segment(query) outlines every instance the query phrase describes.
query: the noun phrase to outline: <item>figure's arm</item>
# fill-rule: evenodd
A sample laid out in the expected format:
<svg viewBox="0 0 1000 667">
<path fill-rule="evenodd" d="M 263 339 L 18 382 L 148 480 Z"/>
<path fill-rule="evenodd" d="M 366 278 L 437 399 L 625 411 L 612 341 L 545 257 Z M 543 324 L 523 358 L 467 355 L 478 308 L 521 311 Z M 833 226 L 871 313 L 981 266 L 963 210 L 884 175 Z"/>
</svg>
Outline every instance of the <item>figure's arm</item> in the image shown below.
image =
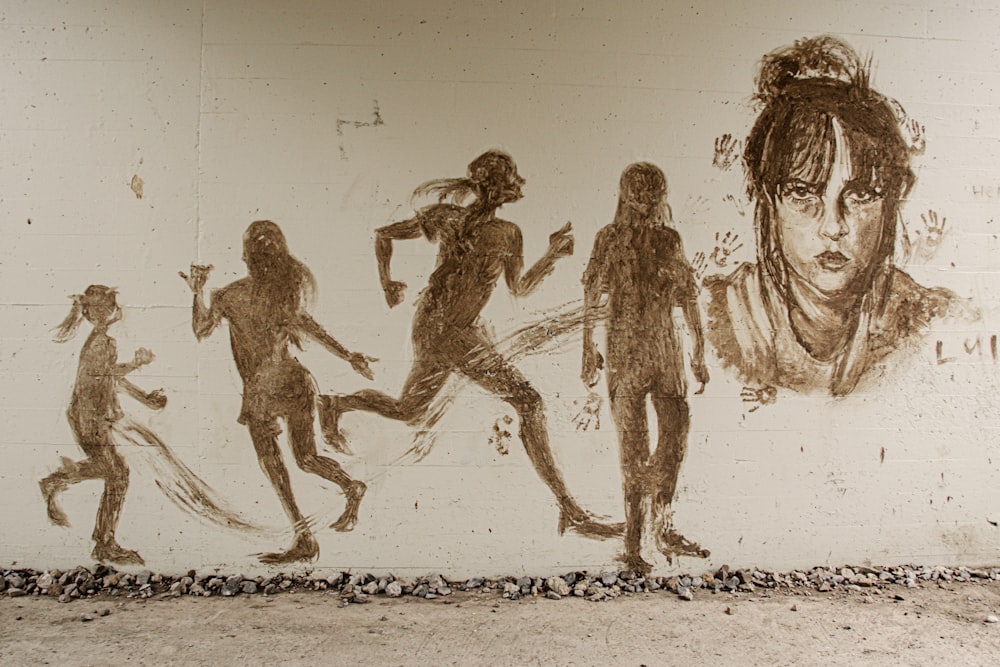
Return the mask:
<svg viewBox="0 0 1000 667">
<path fill-rule="evenodd" d="M 546 277 L 553 271 L 556 260 L 562 257 L 572 255 L 574 240 L 571 234 L 572 226 L 568 221 L 562 228 L 550 235 L 549 240 L 549 246 L 545 253 L 532 267 L 522 274 L 523 264 L 523 246 L 519 229 L 505 260 L 505 280 L 512 294 L 516 297 L 526 296 L 533 292 L 542 281 Z"/>
<path fill-rule="evenodd" d="M 190 275 L 179 272 L 180 276 L 185 280 L 194 295 L 192 309 L 192 329 L 197 339 L 201 340 L 211 334 L 221 321 L 222 314 L 213 301 L 211 308 L 206 305 L 203 292 L 209 274 L 213 267 L 209 265 L 198 265 L 192 264 L 190 268 Z"/>
<path fill-rule="evenodd" d="M 680 290 L 682 301 L 682 308 L 689 332 L 692 338 L 692 351 L 691 366 L 694 377 L 702 386 L 694 393 L 699 394 L 704 390 L 704 386 L 709 380 L 709 376 L 705 362 L 704 353 L 704 336 L 700 312 L 697 301 L 698 291 L 693 269 L 684 255 L 681 243 L 678 239 L 674 261 L 680 265 L 684 283 Z"/>
<path fill-rule="evenodd" d="M 418 238 L 423 234 L 418 220 L 414 218 L 385 226 L 376 230 L 375 252 L 378 265 L 379 276 L 388 306 L 393 307 L 402 302 L 406 283 L 392 280 L 390 267 L 394 240 L 409 240 Z"/>
<path fill-rule="evenodd" d="M 594 331 L 596 323 L 599 318 L 599 308 L 605 292 L 605 278 L 603 268 L 606 262 L 602 240 L 603 236 L 599 234 L 595 242 L 591 257 L 583 276 L 584 294 L 583 341 L 583 349 L 581 379 L 588 388 L 596 385 L 599 379 L 599 372 L 603 367 L 603 359 L 594 340 Z"/>
<path fill-rule="evenodd" d="M 349 362 L 355 371 L 369 380 L 373 379 L 373 374 L 368 364 L 369 361 L 376 361 L 376 359 L 359 352 L 351 353 L 332 336 L 317 322 L 307 313 L 301 313 L 299 320 L 299 328 L 306 334 L 318 342 L 336 356 Z"/>
<path fill-rule="evenodd" d="M 137 386 L 125 378 L 120 378 L 118 381 L 119 388 L 135 400 L 152 409 L 161 409 L 167 404 L 167 398 L 163 390 L 159 389 L 147 393 Z"/>
</svg>

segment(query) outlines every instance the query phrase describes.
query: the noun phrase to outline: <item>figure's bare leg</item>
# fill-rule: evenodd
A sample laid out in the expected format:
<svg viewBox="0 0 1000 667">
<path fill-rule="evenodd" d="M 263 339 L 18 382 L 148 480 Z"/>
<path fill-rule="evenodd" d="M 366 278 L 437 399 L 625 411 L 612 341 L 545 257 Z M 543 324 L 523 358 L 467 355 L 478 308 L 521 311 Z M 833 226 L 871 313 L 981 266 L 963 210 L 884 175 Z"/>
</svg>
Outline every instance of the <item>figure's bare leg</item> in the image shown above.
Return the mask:
<svg viewBox="0 0 1000 667">
<path fill-rule="evenodd" d="M 277 564 L 314 560 L 319 554 L 318 545 L 295 501 L 288 473 L 283 461 L 277 442 L 278 428 L 275 422 L 251 422 L 248 426 L 261 468 L 272 484 L 286 513 L 294 525 L 295 537 L 289 549 L 283 552 L 265 553 L 259 557 L 262 563 Z"/>
<path fill-rule="evenodd" d="M 623 525 L 602 523 L 580 506 L 570 493 L 556 464 L 549 444 L 541 397 L 520 372 L 511 366 L 497 353 L 485 347 L 485 341 L 479 352 L 460 366 L 460 370 L 477 384 L 507 401 L 517 411 L 520 422 L 520 436 L 528 456 L 539 476 L 555 496 L 561 510 L 559 528 L 560 534 L 568 528 L 587 536 L 601 539 L 622 535 Z"/>
<path fill-rule="evenodd" d="M 85 479 L 104 478 L 104 489 L 99 505 L 93 533 L 95 544 L 91 555 L 95 560 L 127 565 L 142 565 L 144 561 L 137 551 L 125 548 L 118 544 L 115 534 L 120 517 L 129 483 L 129 469 L 124 459 L 116 450 L 109 436 L 105 441 L 97 445 L 85 444 L 81 443 L 89 458 L 76 464 L 76 480 Z"/>
<path fill-rule="evenodd" d="M 450 371 L 448 365 L 432 360 L 416 359 L 398 399 L 376 390 L 364 390 L 344 396 L 320 395 L 318 404 L 320 424 L 324 439 L 331 446 L 340 451 L 347 453 L 347 445 L 339 427 L 340 416 L 345 412 L 356 410 L 372 412 L 386 418 L 409 423 L 413 423 L 422 416 L 445 382 Z"/>
<path fill-rule="evenodd" d="M 645 391 L 638 391 L 621 382 L 621 386 L 612 386 L 610 399 L 611 409 L 618 433 L 625 505 L 625 531 L 623 563 L 645 573 L 650 571 L 652 566 L 641 557 L 642 534 L 648 497 L 647 464 L 649 457 L 649 438 Z"/>
<path fill-rule="evenodd" d="M 357 523 L 359 505 L 367 489 L 363 482 L 352 479 L 343 469 L 338 462 L 330 458 L 318 455 L 313 427 L 314 417 L 312 411 L 303 409 L 288 415 L 287 419 L 290 444 L 297 463 L 302 470 L 317 475 L 338 485 L 344 492 L 346 499 L 346 506 L 344 512 L 330 527 L 340 532 L 351 531 Z"/>
<path fill-rule="evenodd" d="M 690 419 L 689 406 L 685 398 L 654 393 L 653 404 L 656 411 L 658 426 L 658 445 L 649 462 L 649 480 L 653 501 L 653 510 L 657 527 L 656 539 L 659 550 L 670 560 L 673 556 L 683 555 L 704 558 L 709 556 L 710 552 L 676 532 L 673 528 L 671 506 L 676 490 L 681 464 L 686 453 Z"/>
</svg>

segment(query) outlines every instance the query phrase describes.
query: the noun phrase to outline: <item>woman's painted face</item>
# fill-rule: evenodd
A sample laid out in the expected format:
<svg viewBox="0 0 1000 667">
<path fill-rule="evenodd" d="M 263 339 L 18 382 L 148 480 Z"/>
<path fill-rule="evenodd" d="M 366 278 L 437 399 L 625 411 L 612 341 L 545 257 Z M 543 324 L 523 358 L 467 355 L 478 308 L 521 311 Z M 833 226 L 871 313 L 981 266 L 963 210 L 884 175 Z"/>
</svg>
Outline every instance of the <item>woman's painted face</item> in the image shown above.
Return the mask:
<svg viewBox="0 0 1000 667">
<path fill-rule="evenodd" d="M 841 126 L 834 119 L 835 153 L 832 167 L 827 182 L 809 182 L 792 174 L 779 184 L 775 199 L 776 226 L 780 250 L 787 266 L 821 293 L 832 296 L 863 292 L 866 286 L 859 283 L 874 260 L 881 239 L 884 201 L 882 193 L 870 186 L 868 180 L 852 180 L 852 164 Z"/>
</svg>

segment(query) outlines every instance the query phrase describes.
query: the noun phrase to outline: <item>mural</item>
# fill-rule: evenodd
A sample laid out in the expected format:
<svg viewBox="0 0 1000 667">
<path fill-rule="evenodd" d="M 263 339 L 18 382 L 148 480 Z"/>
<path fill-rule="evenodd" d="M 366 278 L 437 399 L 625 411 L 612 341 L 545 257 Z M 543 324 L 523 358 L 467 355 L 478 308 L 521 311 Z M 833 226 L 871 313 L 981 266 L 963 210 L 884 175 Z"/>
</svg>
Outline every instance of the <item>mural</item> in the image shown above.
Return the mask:
<svg viewBox="0 0 1000 667">
<path fill-rule="evenodd" d="M 290 353 L 289 346 L 301 347 L 304 336 L 313 339 L 340 358 L 348 361 L 356 372 L 371 380 L 373 376 L 368 362 L 375 360 L 359 352 L 351 353 L 324 330 L 307 312 L 306 307 L 316 288 L 310 270 L 290 253 L 280 227 L 269 220 L 253 221 L 243 235 L 243 257 L 249 276 L 212 292 L 210 305 L 206 305 L 203 290 L 212 266 L 192 265 L 189 274 L 180 274 L 193 292 L 192 325 L 196 337 L 200 340 L 210 335 L 224 319 L 228 324 L 234 361 L 244 384 L 242 409 L 237 422 L 247 426 L 262 469 L 274 488 L 294 528 L 295 537 L 288 550 L 260 555 L 262 563 L 277 564 L 314 559 L 320 551 L 308 521 L 297 505 L 277 441 L 280 432 L 279 419 L 285 422 L 294 459 L 301 469 L 337 484 L 346 496 L 346 506 L 342 514 L 330 527 L 338 531 L 352 531 L 358 519 L 358 508 L 367 488 L 363 482 L 349 478 L 336 460 L 318 454 L 314 435 L 316 392 L 314 380 L 304 366 Z"/>
<path fill-rule="evenodd" d="M 757 262 L 743 264 L 727 276 L 708 277 L 708 336 L 724 365 L 736 369 L 745 382 L 756 387 L 772 386 L 842 395 L 851 393 L 865 376 L 881 369 L 887 356 L 898 350 L 913 347 L 933 319 L 959 315 L 965 308 L 949 290 L 919 286 L 894 260 L 901 204 L 915 181 L 909 156 L 924 145 L 904 139 L 903 127 L 915 127 L 898 105 L 870 87 L 870 69 L 844 41 L 823 35 L 774 51 L 762 58 L 756 80 L 756 99 L 762 108 L 742 149 L 749 197 L 755 202 Z M 932 229 L 943 229 L 934 215 Z"/>
<path fill-rule="evenodd" d="M 680 235 L 666 224 L 671 222 L 666 179 L 661 169 L 647 162 L 628 165 L 621 177 L 619 199 L 613 223 L 599 230 L 583 280 L 585 292 L 582 379 L 587 388 L 595 386 L 604 361 L 594 342 L 593 329 L 601 299 L 607 296 L 607 380 L 611 411 L 618 431 L 625 503 L 625 549 L 622 559 L 626 568 L 647 574 L 653 566 L 641 557 L 642 534 L 647 512 L 651 512 L 657 547 L 670 560 L 679 555 L 707 557 L 710 553 L 673 530 L 670 509 L 686 447 L 690 420 L 680 334 L 673 324 L 672 309 L 682 307 L 693 342 L 692 371 L 700 386 L 696 393 L 700 394 L 709 378 L 704 359 L 703 336 L 693 270 L 684 257 Z M 650 454 L 650 436 L 646 413 L 647 396 L 656 412 L 658 437 L 656 449 Z"/>
<path fill-rule="evenodd" d="M 904 230 L 901 211 L 916 181 L 912 158 L 926 149 L 924 127 L 872 86 L 871 64 L 841 39 L 824 34 L 769 52 L 759 62 L 754 83 L 755 118 L 745 140 L 727 132 L 704 150 L 705 163 L 724 173 L 743 163 L 747 194 L 717 193 L 754 227 L 755 240 L 717 220 L 699 231 L 684 214 L 674 221 L 664 169 L 649 161 L 632 162 L 621 172 L 613 220 L 597 231 L 582 279 L 582 296 L 573 270 L 571 292 L 540 306 L 531 316 L 494 335 L 487 306 L 501 279 L 514 298 L 530 296 L 574 254 L 574 229 L 569 221 L 548 236 L 548 246 L 538 260 L 526 268 L 521 226 L 497 216 L 501 208 L 522 200 L 525 183 L 510 153 L 490 149 L 469 162 L 465 177 L 429 180 L 412 191 L 413 216 L 385 215 L 374 226 L 374 260 L 363 250 L 389 309 L 404 305 L 407 285 L 393 277 L 392 257 L 400 242 L 422 239 L 437 246 L 434 267 L 415 301 L 408 375 L 397 398 L 377 389 L 323 391 L 296 353 L 311 339 L 371 382 L 375 357 L 342 346 L 310 313 L 318 286 L 311 270 L 291 252 L 281 227 L 270 220 L 254 220 L 241 236 L 246 276 L 204 295 L 212 265 L 194 264 L 180 275 L 192 293 L 191 328 L 199 342 L 224 324 L 243 391 L 237 423 L 246 427 L 260 466 L 291 525 L 292 541 L 284 550 L 254 554 L 266 566 L 313 561 L 319 556 L 317 515 L 301 511 L 281 450 L 282 433 L 299 469 L 338 485 L 345 507 L 329 528 L 342 533 L 354 530 L 371 478 L 355 479 L 335 457 L 354 457 L 353 434 L 340 423 L 349 411 L 401 422 L 410 428 L 391 467 L 419 461 L 432 450 L 440 423 L 458 395 L 475 385 L 511 408 L 516 416 L 490 414 L 468 444 L 487 444 L 502 457 L 519 438 L 534 471 L 554 497 L 559 511 L 557 533 L 623 542 L 619 560 L 627 570 L 649 574 L 656 560 L 709 559 L 713 536 L 677 528 L 674 519 L 681 471 L 709 379 L 707 360 L 718 359 L 709 393 L 743 417 L 777 403 L 780 390 L 845 398 L 922 349 L 923 334 L 940 319 L 976 320 L 978 311 L 947 288 L 923 286 L 903 268 L 910 258 L 931 260 L 950 231 L 945 216 L 928 208 L 913 239 Z M 125 565 L 143 565 L 141 554 L 118 544 L 116 534 L 131 473 L 119 445 L 133 444 L 150 455 L 157 487 L 181 510 L 220 527 L 274 536 L 233 510 L 148 427 L 125 417 L 119 393 L 154 411 L 166 409 L 166 392 L 141 390 L 126 377 L 155 359 L 146 347 L 121 364 L 109 328 L 122 318 L 115 288 L 95 284 L 73 298 L 72 311 L 58 329 L 56 341 L 67 342 L 85 319 L 94 327 L 82 348 L 67 416 L 84 460 L 67 460 L 39 482 L 49 521 L 68 527 L 59 496 L 77 481 L 104 481 L 93 534 L 93 559 Z M 603 441 L 617 443 L 621 479 L 611 463 L 615 507 L 623 507 L 624 521 L 599 515 L 557 457 L 559 432 L 597 440 L 603 414 L 615 424 Z M 573 351 L 572 367 L 553 365 L 579 391 L 575 353 L 581 348 L 582 393 L 543 401 L 541 372 L 533 376 L 527 357 Z M 339 120 L 336 128 L 385 125 L 379 105 L 372 123 Z M 189 345 L 186 300 L 182 310 L 185 345 Z M 681 233 L 699 251 L 687 258 Z M 136 176 L 130 187 L 141 198 L 143 181 Z M 172 289 L 183 292 L 170 268 Z"/>
</svg>

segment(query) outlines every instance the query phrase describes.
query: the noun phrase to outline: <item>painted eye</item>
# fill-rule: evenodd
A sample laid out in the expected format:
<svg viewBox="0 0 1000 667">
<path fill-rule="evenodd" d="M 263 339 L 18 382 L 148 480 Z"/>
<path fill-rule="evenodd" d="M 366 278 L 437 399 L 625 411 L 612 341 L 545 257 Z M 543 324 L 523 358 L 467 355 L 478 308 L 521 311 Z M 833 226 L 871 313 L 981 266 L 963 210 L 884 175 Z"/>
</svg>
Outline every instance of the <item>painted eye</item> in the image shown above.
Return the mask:
<svg viewBox="0 0 1000 667">
<path fill-rule="evenodd" d="M 800 180 L 795 179 L 783 183 L 780 189 L 781 195 L 783 199 L 787 199 L 794 203 L 809 203 L 818 200 L 817 188 L 813 185 Z"/>
<path fill-rule="evenodd" d="M 882 197 L 881 191 L 878 188 L 860 185 L 855 185 L 847 187 L 842 195 L 844 202 L 850 205 L 862 205 L 874 202 Z"/>
</svg>

